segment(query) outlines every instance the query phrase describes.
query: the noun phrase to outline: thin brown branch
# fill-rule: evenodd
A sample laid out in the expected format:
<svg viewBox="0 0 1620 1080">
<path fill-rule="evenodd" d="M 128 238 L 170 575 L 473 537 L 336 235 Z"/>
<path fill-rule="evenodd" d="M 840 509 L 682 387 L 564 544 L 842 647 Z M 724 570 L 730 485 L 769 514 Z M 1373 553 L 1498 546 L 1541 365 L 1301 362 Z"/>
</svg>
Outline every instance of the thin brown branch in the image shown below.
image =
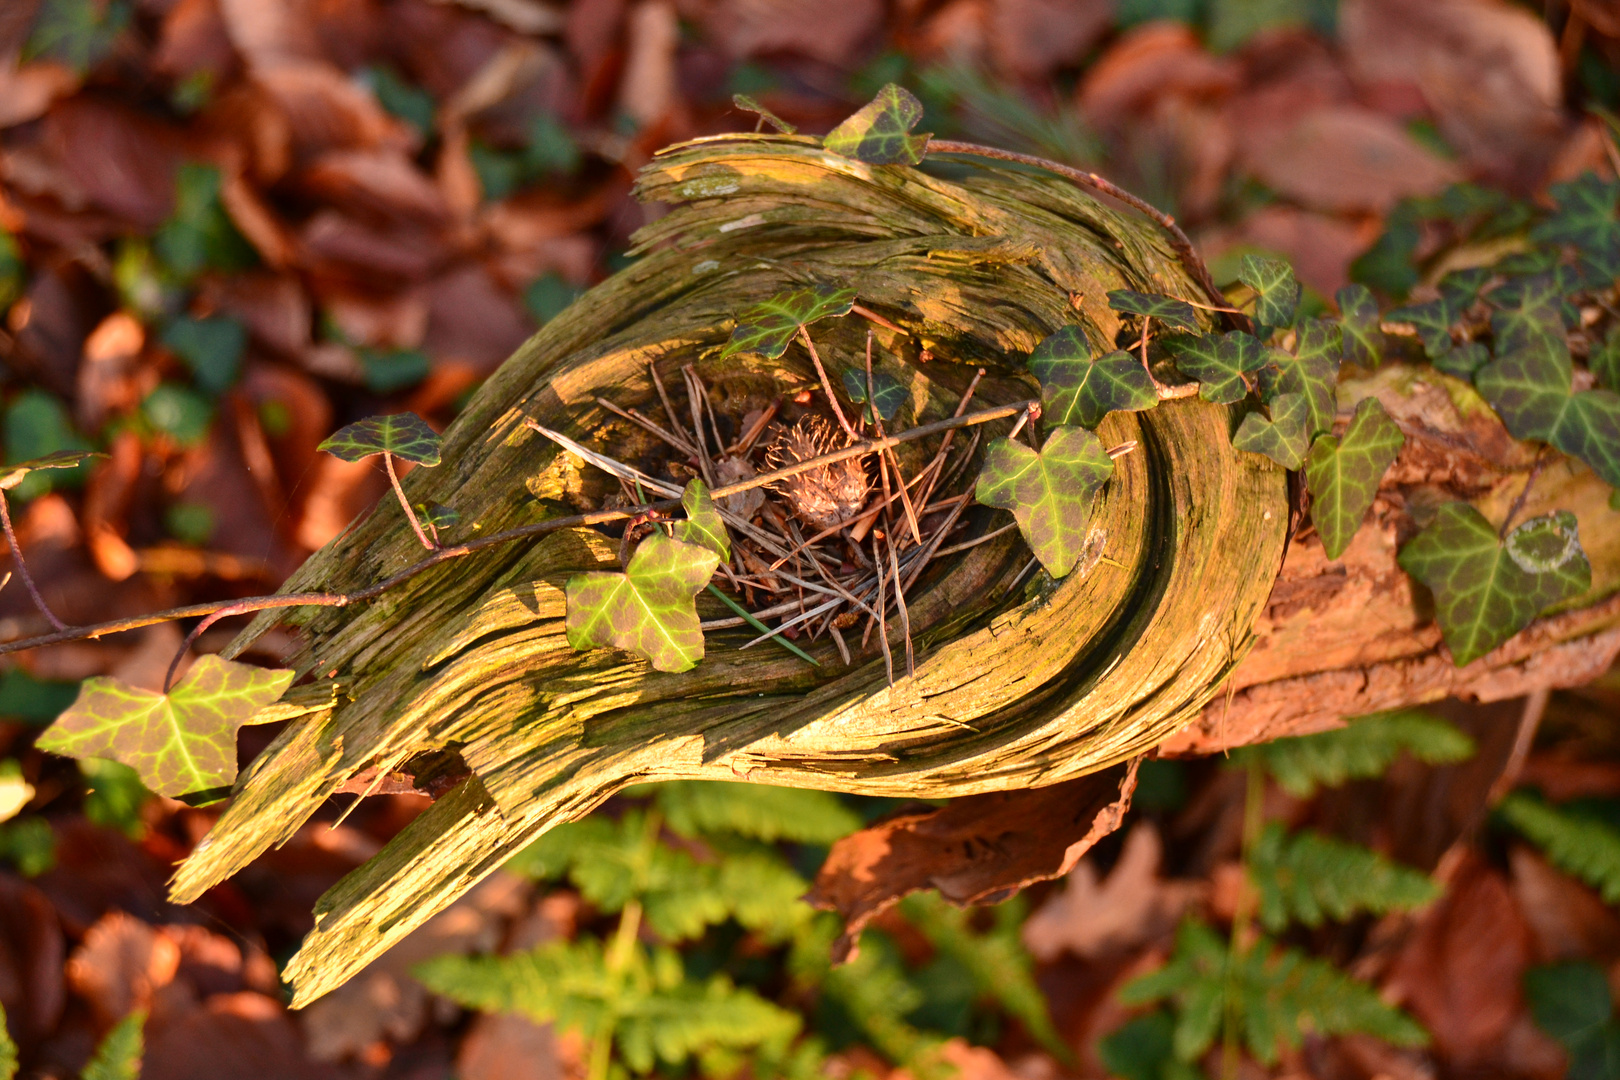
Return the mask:
<svg viewBox="0 0 1620 1080">
<path fill-rule="evenodd" d="M 798 328 L 798 335 L 808 351 L 830 405 L 843 430 L 851 440 L 857 440 L 859 436 L 843 412 L 828 376 L 805 326 L 801 324 Z"/>
<path fill-rule="evenodd" d="M 596 397 L 595 401 L 600 406 L 615 414 L 636 424 L 657 437 L 676 450 L 689 455 L 696 456 L 696 449 L 682 438 L 674 435 L 633 409 L 626 410 L 601 397 Z"/>
<path fill-rule="evenodd" d="M 1079 185 L 1121 201 L 1150 217 L 1166 231 L 1171 244 L 1183 266 L 1202 287 L 1212 304 L 1226 305 L 1227 300 L 1217 287 L 1209 270 L 1184 232 L 1170 215 L 1164 213 L 1147 202 L 1096 174 L 1039 157 L 971 143 L 947 140 L 931 140 L 928 145 L 929 152 L 984 157 L 1037 167 L 1063 177 Z M 1237 314 L 1228 316 L 1236 329 L 1253 330 L 1248 316 Z"/>
<path fill-rule="evenodd" d="M 19 575 L 22 579 L 37 609 L 41 612 L 58 632 L 65 630 L 66 626 L 46 604 L 28 570 L 11 522 L 8 505 L 9 499 L 4 493 L 0 491 L 0 520 Z"/>
<path fill-rule="evenodd" d="M 673 431 L 684 439 L 685 433 L 671 400 L 656 370 L 656 362 L 648 362 L 648 372 L 665 410 Z"/>
</svg>

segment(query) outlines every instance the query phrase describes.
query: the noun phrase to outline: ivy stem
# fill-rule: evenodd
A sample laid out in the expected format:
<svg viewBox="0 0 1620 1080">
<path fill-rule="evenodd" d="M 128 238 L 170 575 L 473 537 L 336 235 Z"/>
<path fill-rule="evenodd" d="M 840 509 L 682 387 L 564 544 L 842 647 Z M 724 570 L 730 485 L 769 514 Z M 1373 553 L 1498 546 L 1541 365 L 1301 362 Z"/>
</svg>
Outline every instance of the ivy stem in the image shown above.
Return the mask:
<svg viewBox="0 0 1620 1080">
<path fill-rule="evenodd" d="M 40 593 L 27 567 L 19 544 L 15 536 L 8 508 L 8 498 L 0 491 L 0 520 L 19 575 L 22 579 L 35 605 L 58 632 L 66 630 L 66 626 L 49 608 Z"/>
<path fill-rule="evenodd" d="M 311 593 L 281 594 L 196 604 L 92 625 L 59 629 L 54 633 L 0 643 L 0 655 L 79 640 L 92 639 L 174 620 L 211 616 L 219 618 L 263 610 L 303 606 L 341 607 L 370 599 L 439 564 L 513 541 L 533 538 L 561 530 L 625 520 L 650 511 L 673 511 L 681 506 L 679 499 L 669 499 L 642 505 L 554 518 L 508 529 L 471 542 L 435 549 L 432 554 L 378 583 L 347 593 Z M 711 497 L 720 499 L 836 462 L 937 434 L 1019 415 L 1037 402 L 1025 400 L 936 421 L 885 438 L 868 440 L 712 490 Z"/>
<path fill-rule="evenodd" d="M 420 525 L 407 499 L 393 464 L 392 454 L 385 451 L 382 455 L 392 487 L 415 535 L 425 548 L 431 551 L 436 549 L 436 545 L 428 539 Z"/>
<path fill-rule="evenodd" d="M 1096 174 L 1036 156 L 972 143 L 947 140 L 930 140 L 927 149 L 932 152 L 984 157 L 1032 166 L 1061 176 L 1081 186 L 1118 200 L 1145 214 L 1162 227 L 1169 236 L 1170 243 L 1184 267 L 1203 288 L 1208 298 L 1215 304 L 1225 305 L 1227 300 L 1217 287 L 1207 266 L 1198 255 L 1190 240 L 1171 215 L 1166 214 L 1144 200 Z M 1236 329 L 1252 330 L 1249 319 L 1240 313 L 1230 316 Z M 1225 306 L 1216 310 L 1229 311 Z"/>
<path fill-rule="evenodd" d="M 1526 480 L 1524 487 L 1510 507 L 1499 530 L 1499 540 L 1505 540 L 1512 526 L 1514 519 L 1523 508 L 1533 485 L 1536 481 L 1543 466 L 1545 458 L 1544 451 L 1538 453 Z"/>
<path fill-rule="evenodd" d="M 1223 981 L 1222 1058 L 1222 1080 L 1236 1080 L 1240 1055 L 1235 971 L 1252 944 L 1255 895 L 1250 874 L 1252 854 L 1264 825 L 1265 770 L 1261 764 L 1255 762 L 1247 765 L 1242 836 L 1242 866 L 1244 877 L 1234 912 Z"/>
</svg>

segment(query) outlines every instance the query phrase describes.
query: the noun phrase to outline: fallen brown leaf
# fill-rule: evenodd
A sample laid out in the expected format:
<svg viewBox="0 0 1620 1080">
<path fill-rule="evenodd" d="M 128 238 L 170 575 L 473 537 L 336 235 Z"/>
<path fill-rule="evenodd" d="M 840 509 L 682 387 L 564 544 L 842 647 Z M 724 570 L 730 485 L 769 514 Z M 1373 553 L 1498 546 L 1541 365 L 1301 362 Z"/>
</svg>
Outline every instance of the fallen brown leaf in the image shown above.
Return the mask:
<svg viewBox="0 0 1620 1080">
<path fill-rule="evenodd" d="M 79 76 L 68 67 L 49 61 L 39 61 L 30 64 L 0 68 L 0 130 L 35 120 L 44 115 L 53 102 L 74 92 L 80 84 Z"/>
<path fill-rule="evenodd" d="M 718 0 L 709 9 L 706 25 L 709 35 L 734 57 L 758 56 L 775 52 L 792 52 L 834 64 L 846 63 L 851 56 L 860 54 L 881 29 L 884 8 L 878 0 L 829 0 L 811 5 L 794 0 Z"/>
<path fill-rule="evenodd" d="M 45 141 L 88 201 L 145 232 L 155 229 L 171 212 L 174 198 L 174 177 L 182 156 L 178 132 L 149 116 L 85 93 L 55 105 L 45 118 Z"/>
<path fill-rule="evenodd" d="M 1077 63 L 1111 26 L 1114 13 L 1114 0 L 995 0 L 990 4 L 987 28 L 991 55 L 1000 71 L 1017 79 L 1047 79 L 1061 66 Z"/>
<path fill-rule="evenodd" d="M 486 375 L 532 334 L 533 324 L 517 300 L 497 284 L 482 266 L 468 265 L 451 270 L 427 285 L 428 319 L 421 347 L 441 362 L 461 362 Z"/>
<path fill-rule="evenodd" d="M 1110 131 L 1126 124 L 1133 115 L 1148 111 L 1157 100 L 1169 96 L 1208 100 L 1223 97 L 1237 88 L 1240 70 L 1233 61 L 1209 55 L 1191 29 L 1179 21 L 1152 22 L 1128 31 L 1086 72 L 1080 84 L 1077 103 L 1090 122 Z"/>
<path fill-rule="evenodd" d="M 1386 212 L 1402 197 L 1435 193 L 1462 177 L 1459 169 L 1417 143 L 1398 124 L 1372 111 L 1348 106 L 1335 106 L 1308 113 L 1285 134 L 1250 150 L 1246 166 L 1269 187 L 1309 208 L 1333 212 Z"/>
<path fill-rule="evenodd" d="M 222 85 L 238 68 L 239 62 L 220 8 L 220 0 L 180 0 L 171 7 L 163 18 L 158 45 L 150 61 L 154 69 L 177 80 L 203 75 L 214 85 Z"/>
<path fill-rule="evenodd" d="M 66 964 L 66 977 L 75 992 L 89 1003 L 101 1026 L 109 1026 L 135 1010 L 150 1008 L 154 994 L 173 980 L 179 967 L 180 951 L 176 942 L 157 928 L 121 911 L 112 911 L 92 926 Z"/>
<path fill-rule="evenodd" d="M 1063 890 L 1054 894 L 1024 922 L 1022 939 L 1036 960 L 1046 963 L 1065 951 L 1084 958 L 1131 949 L 1172 931 L 1186 909 L 1208 890 L 1202 882 L 1164 880 L 1159 875 L 1163 847 L 1155 826 L 1149 821 L 1133 826 L 1107 879 L 1100 882 L 1092 861 L 1084 858 L 1067 874 Z"/>
<path fill-rule="evenodd" d="M 55 1027 L 64 1009 L 65 993 L 62 971 L 65 950 L 61 925 L 50 901 L 40 890 L 9 873 L 0 873 L 0 1003 L 4 1008 L 12 1032 L 24 1045 L 48 1035 Z"/>
<path fill-rule="evenodd" d="M 1620 958 L 1620 917 L 1589 888 L 1553 868 L 1539 853 L 1516 843 L 1509 852 L 1512 891 L 1533 935 L 1538 963 L 1549 963 L 1586 958 L 1606 966 Z"/>
<path fill-rule="evenodd" d="M 396 147 L 334 150 L 320 155 L 295 178 L 298 188 L 307 195 L 346 212 L 415 220 L 428 224 L 441 224 L 448 216 L 448 208 L 438 187 Z"/>
<path fill-rule="evenodd" d="M 1117 829 L 1135 788 L 1136 763 L 1043 788 L 963 797 L 939 809 L 899 813 L 834 843 L 806 900 L 814 906 L 840 913 L 846 928 L 831 950 L 836 963 L 852 958 L 864 925 L 911 893 L 933 887 L 948 901 L 962 906 L 999 902 L 1029 884 L 1066 874 L 1097 840 Z"/>
</svg>

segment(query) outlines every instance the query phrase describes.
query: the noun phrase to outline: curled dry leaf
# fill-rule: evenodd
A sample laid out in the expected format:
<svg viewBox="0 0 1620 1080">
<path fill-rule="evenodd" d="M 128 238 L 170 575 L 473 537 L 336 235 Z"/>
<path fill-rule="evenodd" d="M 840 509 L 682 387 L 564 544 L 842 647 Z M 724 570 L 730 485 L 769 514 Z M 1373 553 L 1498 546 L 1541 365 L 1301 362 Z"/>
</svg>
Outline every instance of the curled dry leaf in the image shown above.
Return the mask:
<svg viewBox="0 0 1620 1080">
<path fill-rule="evenodd" d="M 898 813 L 834 843 L 806 900 L 814 906 L 835 911 L 845 920 L 845 930 L 832 948 L 835 962 L 853 958 L 862 929 L 873 919 L 908 894 L 933 887 L 947 900 L 961 906 L 997 902 L 1031 883 L 1066 874 L 1097 841 L 1117 829 L 1136 786 L 1136 762 L 1048 787 L 962 797 L 938 809 Z"/>
</svg>

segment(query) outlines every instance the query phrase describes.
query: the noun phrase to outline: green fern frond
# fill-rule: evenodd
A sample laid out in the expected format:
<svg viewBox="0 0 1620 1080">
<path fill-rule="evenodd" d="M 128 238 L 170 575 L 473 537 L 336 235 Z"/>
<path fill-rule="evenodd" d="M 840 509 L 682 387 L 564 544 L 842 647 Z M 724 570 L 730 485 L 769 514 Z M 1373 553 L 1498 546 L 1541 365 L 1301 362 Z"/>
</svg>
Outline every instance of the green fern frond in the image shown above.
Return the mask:
<svg viewBox="0 0 1620 1080">
<path fill-rule="evenodd" d="M 1343 920 L 1363 911 L 1376 914 L 1419 907 L 1435 899 L 1442 890 L 1426 875 L 1388 860 L 1370 849 L 1307 831 L 1289 835 L 1280 823 L 1271 823 L 1255 845 L 1248 863 L 1250 875 L 1259 895 L 1258 918 L 1268 930 L 1279 933 L 1291 920 L 1316 928 L 1326 919 Z"/>
<path fill-rule="evenodd" d="M 861 827 L 861 819 L 830 792 L 721 781 L 675 781 L 654 786 L 655 802 L 673 831 L 686 838 L 723 832 L 770 842 L 781 840 L 811 844 L 827 844 Z M 644 787 L 630 790 L 636 792 L 648 790 Z"/>
<path fill-rule="evenodd" d="M 9 1033 L 4 1007 L 0 1004 L 0 1080 L 13 1080 L 19 1067 L 18 1050 Z"/>
<path fill-rule="evenodd" d="M 443 955 L 416 967 L 413 972 L 428 988 L 467 1007 L 489 1012 L 516 1012 L 538 1021 L 580 1030 L 589 1041 L 611 1036 L 620 1060 L 635 1074 L 646 1075 L 662 1064 L 677 1069 L 695 1056 L 725 1049 L 740 1050 L 766 1049 L 772 1057 L 783 1057 L 800 1028 L 800 1018 L 719 975 L 700 981 L 688 978 L 678 953 L 666 948 L 650 953 L 638 943 L 631 947 L 628 958 L 616 971 L 598 939 L 583 939 L 577 942 L 554 942 L 507 958 Z"/>
<path fill-rule="evenodd" d="M 902 912 L 941 953 L 954 957 L 969 972 L 980 994 L 995 1000 L 1050 1052 L 1065 1060 L 1071 1053 L 1051 1022 L 1045 997 L 1034 979 L 1034 962 L 1021 941 L 1020 931 L 1026 906 L 1020 897 L 994 908 L 995 924 L 988 933 L 976 933 L 968 923 L 972 913 L 948 904 L 935 891 L 910 895 L 902 903 Z"/>
<path fill-rule="evenodd" d="M 1365 1033 L 1396 1045 L 1422 1045 L 1428 1034 L 1407 1015 L 1383 1003 L 1372 988 L 1340 972 L 1335 966 L 1261 937 L 1241 956 L 1230 957 L 1227 943 L 1208 926 L 1190 919 L 1178 931 L 1175 951 L 1166 965 L 1127 984 L 1119 994 L 1125 1004 L 1145 1004 L 1169 998 L 1176 1006 L 1176 1020 L 1172 1043 L 1178 1060 L 1194 1062 L 1216 1041 L 1228 1008 L 1234 1013 L 1249 1053 L 1268 1066 L 1278 1059 L 1280 1045 L 1298 1049 L 1307 1031 L 1323 1034 Z"/>
<path fill-rule="evenodd" d="M 1602 821 L 1550 805 L 1523 791 L 1515 791 L 1502 801 L 1496 811 L 1500 818 L 1542 850 L 1553 864 L 1599 890 L 1606 904 L 1620 901 L 1620 831 Z"/>
<path fill-rule="evenodd" d="M 124 1017 L 111 1029 L 98 1046 L 90 1061 L 81 1072 L 81 1080 L 137 1080 L 140 1074 L 144 1045 L 143 1029 L 148 1014 L 143 1010 L 137 1010 Z"/>
<path fill-rule="evenodd" d="M 1233 750 L 1231 760 L 1238 765 L 1259 761 L 1287 792 L 1301 798 L 1311 797 L 1318 786 L 1335 787 L 1349 780 L 1380 776 L 1403 750 L 1425 763 L 1440 764 L 1464 760 L 1474 754 L 1475 746 L 1470 738 L 1445 721 L 1416 710 L 1399 710 L 1372 715 L 1352 722 L 1344 728 L 1306 736 L 1286 738 Z"/>
<path fill-rule="evenodd" d="M 815 910 L 802 900 L 810 884 L 790 868 L 776 852 L 726 853 L 719 864 L 717 889 L 729 912 L 743 927 L 755 931 L 768 943 L 785 942 L 814 916 Z"/>
</svg>

